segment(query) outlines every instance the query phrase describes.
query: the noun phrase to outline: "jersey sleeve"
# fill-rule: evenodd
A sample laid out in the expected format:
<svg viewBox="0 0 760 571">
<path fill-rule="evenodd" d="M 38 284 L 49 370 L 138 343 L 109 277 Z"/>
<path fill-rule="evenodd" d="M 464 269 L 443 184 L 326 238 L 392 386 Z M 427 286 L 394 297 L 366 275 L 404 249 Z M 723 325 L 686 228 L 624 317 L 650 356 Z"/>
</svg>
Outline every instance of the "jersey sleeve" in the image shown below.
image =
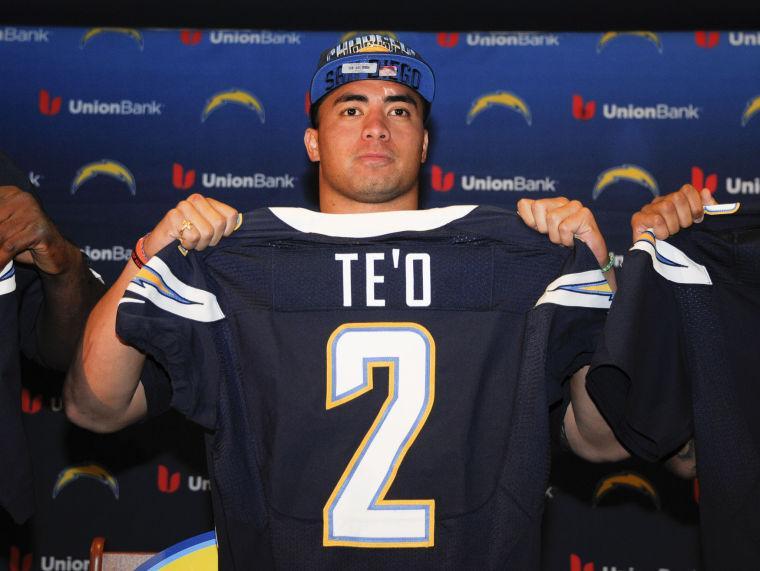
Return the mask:
<svg viewBox="0 0 760 571">
<path fill-rule="evenodd" d="M 137 274 L 129 284 L 119 305 L 116 324 L 117 334 L 125 341 L 154 359 L 167 373 L 171 383 L 171 406 L 192 420 L 208 428 L 214 428 L 216 420 L 217 384 L 221 373 L 215 335 L 225 317 L 218 303 L 216 295 L 210 290 L 200 256 L 193 252 L 182 254 L 174 243 L 158 253 Z M 143 380 L 150 406 L 161 406 L 161 399 L 167 399 L 166 388 L 161 386 L 161 371 L 148 361 L 143 372 Z"/>
<path fill-rule="evenodd" d="M 603 327 L 613 294 L 592 253 L 582 242 L 576 240 L 576 245 L 569 253 L 561 265 L 560 275 L 549 284 L 536 304 L 536 308 L 545 307 L 549 310 L 549 319 L 546 363 L 549 404 L 563 398 L 562 383 L 580 368 L 590 363 Z"/>
<path fill-rule="evenodd" d="M 646 233 L 634 246 L 626 258 L 625 267 L 618 281 L 618 287 L 600 343 L 587 379 L 588 392 L 622 444 L 634 454 L 646 460 L 655 461 L 671 456 L 692 435 L 691 394 L 684 355 L 682 331 L 674 288 L 688 283 L 710 285 L 706 270 L 672 245 L 655 239 L 654 234 Z"/>
</svg>

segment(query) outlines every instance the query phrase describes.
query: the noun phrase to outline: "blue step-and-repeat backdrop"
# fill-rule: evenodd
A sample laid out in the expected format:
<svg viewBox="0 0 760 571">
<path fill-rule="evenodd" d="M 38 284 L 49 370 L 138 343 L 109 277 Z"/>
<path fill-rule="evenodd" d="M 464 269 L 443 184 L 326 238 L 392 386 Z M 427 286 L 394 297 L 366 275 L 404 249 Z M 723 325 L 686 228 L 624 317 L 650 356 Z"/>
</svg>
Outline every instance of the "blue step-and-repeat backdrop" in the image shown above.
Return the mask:
<svg viewBox="0 0 760 571">
<path fill-rule="evenodd" d="M 306 91 L 320 51 L 338 42 L 344 33 L 252 30 L 166 30 L 0 27 L 0 148 L 28 173 L 51 217 L 89 256 L 95 269 L 110 281 L 120 272 L 134 242 L 182 198 L 197 191 L 246 210 L 265 205 L 316 205 L 316 173 L 303 150 L 302 135 L 308 124 Z M 521 197 L 542 198 L 562 195 L 582 201 L 594 211 L 620 263 L 630 241 L 629 217 L 644 204 L 689 182 L 712 190 L 719 202 L 760 202 L 760 32 L 739 31 L 562 33 L 516 32 L 397 33 L 398 38 L 422 54 L 436 72 L 437 92 L 430 123 L 432 150 L 422 173 L 423 206 L 487 202 L 512 208 Z M 171 413 L 113 435 L 94 435 L 69 425 L 61 410 L 60 377 L 30 365 L 26 367 L 22 404 L 34 457 L 38 513 L 28 525 L 17 527 L 0 517 L 0 563 L 13 570 L 85 570 L 91 538 L 102 534 L 110 549 L 156 551 L 212 528 L 201 430 Z M 698 485 L 671 477 L 660 468 L 632 461 L 613 465 L 591 465 L 557 451 L 547 500 L 544 568 L 575 571 L 699 569 L 697 534 Z"/>
</svg>

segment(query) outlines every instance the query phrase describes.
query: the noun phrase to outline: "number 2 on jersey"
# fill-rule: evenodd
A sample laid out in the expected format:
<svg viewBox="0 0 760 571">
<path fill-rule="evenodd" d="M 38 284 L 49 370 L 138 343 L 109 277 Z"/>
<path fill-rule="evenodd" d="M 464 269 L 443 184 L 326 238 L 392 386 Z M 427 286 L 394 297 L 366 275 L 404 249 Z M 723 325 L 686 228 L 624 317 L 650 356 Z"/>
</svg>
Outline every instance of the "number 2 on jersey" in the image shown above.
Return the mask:
<svg viewBox="0 0 760 571">
<path fill-rule="evenodd" d="M 343 473 L 323 509 L 323 545 L 373 548 L 408 547 L 429 547 L 434 545 L 434 500 L 389 500 L 385 497 L 395 478 L 400 465 L 428 417 L 434 400 L 435 384 L 435 343 L 427 329 L 416 323 L 353 323 L 340 326 L 330 336 L 327 346 L 327 386 L 326 409 L 343 405 L 373 389 L 373 371 L 379 367 L 388 368 L 388 396 L 373 423 Z"/>
</svg>

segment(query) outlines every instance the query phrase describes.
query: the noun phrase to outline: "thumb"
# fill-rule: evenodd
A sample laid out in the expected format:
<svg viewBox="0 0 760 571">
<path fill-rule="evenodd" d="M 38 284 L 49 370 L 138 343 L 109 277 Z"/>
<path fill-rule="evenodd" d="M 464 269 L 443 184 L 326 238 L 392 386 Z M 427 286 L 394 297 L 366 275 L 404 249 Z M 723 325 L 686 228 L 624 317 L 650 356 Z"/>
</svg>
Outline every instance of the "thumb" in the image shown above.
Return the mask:
<svg viewBox="0 0 760 571">
<path fill-rule="evenodd" d="M 705 188 L 700 191 L 701 196 L 703 205 L 713 205 L 717 204 L 717 202 L 712 194 L 709 189 Z"/>
</svg>

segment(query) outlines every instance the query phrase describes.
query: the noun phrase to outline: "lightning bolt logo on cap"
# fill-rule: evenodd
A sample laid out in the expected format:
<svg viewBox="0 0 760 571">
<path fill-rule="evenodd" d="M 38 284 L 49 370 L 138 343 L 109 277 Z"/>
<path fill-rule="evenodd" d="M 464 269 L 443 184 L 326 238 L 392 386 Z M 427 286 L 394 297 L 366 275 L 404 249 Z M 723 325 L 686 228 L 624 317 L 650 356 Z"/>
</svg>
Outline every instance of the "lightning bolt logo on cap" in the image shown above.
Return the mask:
<svg viewBox="0 0 760 571">
<path fill-rule="evenodd" d="M 656 181 L 651 174 L 641 167 L 635 165 L 625 164 L 605 170 L 599 175 L 592 191 L 592 199 L 596 200 L 608 186 L 621 181 L 630 181 L 642 186 L 651 192 L 654 197 L 659 196 L 659 189 Z"/>
<path fill-rule="evenodd" d="M 492 107 L 497 106 L 505 107 L 519 113 L 526 121 L 529 126 L 532 122 L 532 118 L 530 110 L 524 100 L 511 92 L 500 91 L 481 96 L 476 99 L 471 106 L 470 110 L 468 111 L 466 121 L 468 125 L 472 123 L 477 116 L 482 112 Z"/>
<path fill-rule="evenodd" d="M 742 127 L 746 126 L 749 121 L 760 111 L 760 95 L 749 100 L 746 105 L 743 113 L 741 119 L 741 123 Z"/>
<path fill-rule="evenodd" d="M 119 34 L 124 35 L 134 40 L 142 52 L 144 45 L 144 41 L 141 32 L 133 28 L 115 27 L 96 27 L 88 30 L 83 36 L 80 43 L 80 49 L 82 49 L 95 37 L 99 35 L 108 33 L 113 34 Z"/>
<path fill-rule="evenodd" d="M 657 48 L 658 52 L 662 53 L 662 43 L 660 37 L 656 33 L 649 31 L 629 31 L 627 32 L 607 32 L 602 35 L 597 45 L 596 49 L 597 53 L 601 53 L 608 44 L 619 37 L 628 36 L 640 37 L 647 40 Z"/>
<path fill-rule="evenodd" d="M 225 91 L 219 92 L 211 96 L 207 101 L 203 109 L 201 117 L 203 123 L 210 115 L 219 108 L 228 104 L 235 104 L 256 112 L 262 124 L 265 123 L 265 113 L 264 108 L 260 101 L 252 94 L 246 90 L 233 88 Z"/>
<path fill-rule="evenodd" d="M 105 175 L 125 183 L 129 189 L 131 195 L 136 195 L 136 185 L 135 178 L 126 166 L 116 161 L 107 159 L 102 160 L 86 164 L 78 170 L 71 186 L 71 195 L 75 194 L 82 184 L 99 175 Z"/>
<path fill-rule="evenodd" d="M 110 472 L 100 465 L 92 463 L 73 466 L 69 466 L 60 472 L 53 489 L 52 496 L 55 499 L 65 487 L 75 481 L 83 478 L 90 479 L 97 481 L 109 488 L 117 500 L 119 497 L 119 485 L 117 480 Z"/>
</svg>

